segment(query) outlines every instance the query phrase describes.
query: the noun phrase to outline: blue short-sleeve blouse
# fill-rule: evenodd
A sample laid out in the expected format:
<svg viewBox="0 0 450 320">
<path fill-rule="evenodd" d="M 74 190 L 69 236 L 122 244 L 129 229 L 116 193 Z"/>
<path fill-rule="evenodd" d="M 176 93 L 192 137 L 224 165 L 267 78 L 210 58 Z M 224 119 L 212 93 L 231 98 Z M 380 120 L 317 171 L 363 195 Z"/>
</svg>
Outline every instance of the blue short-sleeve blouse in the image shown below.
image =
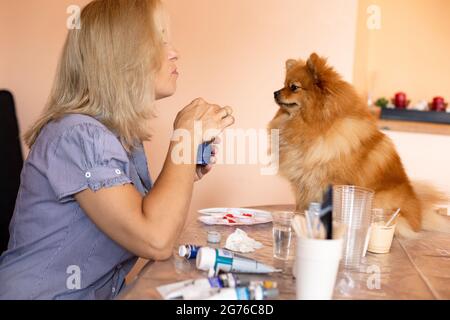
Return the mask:
<svg viewBox="0 0 450 320">
<path fill-rule="evenodd" d="M 137 258 L 110 238 L 96 227 L 74 199 L 74 195 L 88 188 L 94 191 L 104 188 L 131 183 L 144 196 L 152 186 L 143 149 L 138 147 L 132 154 L 127 153 L 116 136 L 95 118 L 83 115 L 75 114 L 47 124 L 42 131 L 31 150 L 21 174 L 21 184 L 18 195 L 14 214 L 10 226 L 10 238 L 8 249 L 0 258 L 0 299 L 112 299 L 117 295 L 123 286 L 126 274 L 131 270 Z"/>
</svg>

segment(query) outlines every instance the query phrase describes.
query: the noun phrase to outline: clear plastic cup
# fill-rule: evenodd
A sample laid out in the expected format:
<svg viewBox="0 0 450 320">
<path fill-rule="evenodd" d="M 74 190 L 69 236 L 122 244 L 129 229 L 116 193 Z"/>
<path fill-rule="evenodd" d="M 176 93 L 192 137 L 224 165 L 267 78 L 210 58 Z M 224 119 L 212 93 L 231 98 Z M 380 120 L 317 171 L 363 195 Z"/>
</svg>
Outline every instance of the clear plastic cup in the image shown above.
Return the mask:
<svg viewBox="0 0 450 320">
<path fill-rule="evenodd" d="M 272 212 L 273 222 L 273 254 L 274 258 L 281 260 L 293 260 L 295 251 L 294 246 L 294 232 L 292 228 L 292 221 L 296 213 L 287 211 L 276 211 Z"/>
<path fill-rule="evenodd" d="M 369 235 L 368 233 L 371 222 L 371 214 L 374 191 L 369 189 L 355 186 L 349 186 L 339 185 L 333 187 L 333 211 L 334 219 L 347 226 L 344 241 L 344 249 L 342 263 L 344 267 L 352 269 L 360 268 L 361 259 L 364 254 L 365 246 Z"/>
</svg>

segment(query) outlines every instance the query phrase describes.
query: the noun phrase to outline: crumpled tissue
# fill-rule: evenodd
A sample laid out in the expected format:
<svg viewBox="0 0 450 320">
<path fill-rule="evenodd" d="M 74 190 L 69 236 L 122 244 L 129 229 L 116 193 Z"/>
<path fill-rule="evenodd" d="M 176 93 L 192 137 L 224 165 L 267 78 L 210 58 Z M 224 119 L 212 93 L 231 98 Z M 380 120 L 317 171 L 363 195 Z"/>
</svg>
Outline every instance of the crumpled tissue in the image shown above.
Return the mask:
<svg viewBox="0 0 450 320">
<path fill-rule="evenodd" d="M 248 253 L 253 252 L 257 249 L 263 248 L 263 244 L 249 237 L 246 232 L 240 229 L 236 229 L 234 233 L 233 233 L 227 238 L 225 248 L 232 251 L 244 253 Z"/>
</svg>

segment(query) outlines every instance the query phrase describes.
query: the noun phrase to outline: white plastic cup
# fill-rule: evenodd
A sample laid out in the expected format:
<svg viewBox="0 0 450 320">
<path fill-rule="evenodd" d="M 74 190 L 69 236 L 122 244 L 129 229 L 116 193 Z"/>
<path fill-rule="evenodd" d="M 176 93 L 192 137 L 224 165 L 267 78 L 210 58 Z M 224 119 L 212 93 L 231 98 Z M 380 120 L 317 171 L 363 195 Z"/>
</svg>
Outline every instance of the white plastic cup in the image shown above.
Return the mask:
<svg viewBox="0 0 450 320">
<path fill-rule="evenodd" d="M 296 259 L 293 272 L 296 278 L 296 296 L 297 300 L 330 300 L 332 299 L 340 261 L 342 257 L 343 247 L 343 239 L 327 240 L 321 240 L 297 238 Z"/>
</svg>

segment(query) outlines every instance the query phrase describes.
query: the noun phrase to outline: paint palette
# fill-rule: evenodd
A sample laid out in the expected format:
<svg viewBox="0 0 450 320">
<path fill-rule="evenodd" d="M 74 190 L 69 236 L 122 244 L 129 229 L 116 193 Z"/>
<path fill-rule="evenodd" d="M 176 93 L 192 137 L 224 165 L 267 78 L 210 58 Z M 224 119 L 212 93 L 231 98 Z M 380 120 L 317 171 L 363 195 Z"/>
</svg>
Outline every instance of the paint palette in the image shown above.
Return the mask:
<svg viewBox="0 0 450 320">
<path fill-rule="evenodd" d="M 198 220 L 208 225 L 225 225 L 229 226 L 250 225 L 269 223 L 273 221 L 271 213 L 267 211 L 255 209 L 239 208 L 209 208 L 197 211 L 203 215 L 199 217 Z"/>
</svg>

